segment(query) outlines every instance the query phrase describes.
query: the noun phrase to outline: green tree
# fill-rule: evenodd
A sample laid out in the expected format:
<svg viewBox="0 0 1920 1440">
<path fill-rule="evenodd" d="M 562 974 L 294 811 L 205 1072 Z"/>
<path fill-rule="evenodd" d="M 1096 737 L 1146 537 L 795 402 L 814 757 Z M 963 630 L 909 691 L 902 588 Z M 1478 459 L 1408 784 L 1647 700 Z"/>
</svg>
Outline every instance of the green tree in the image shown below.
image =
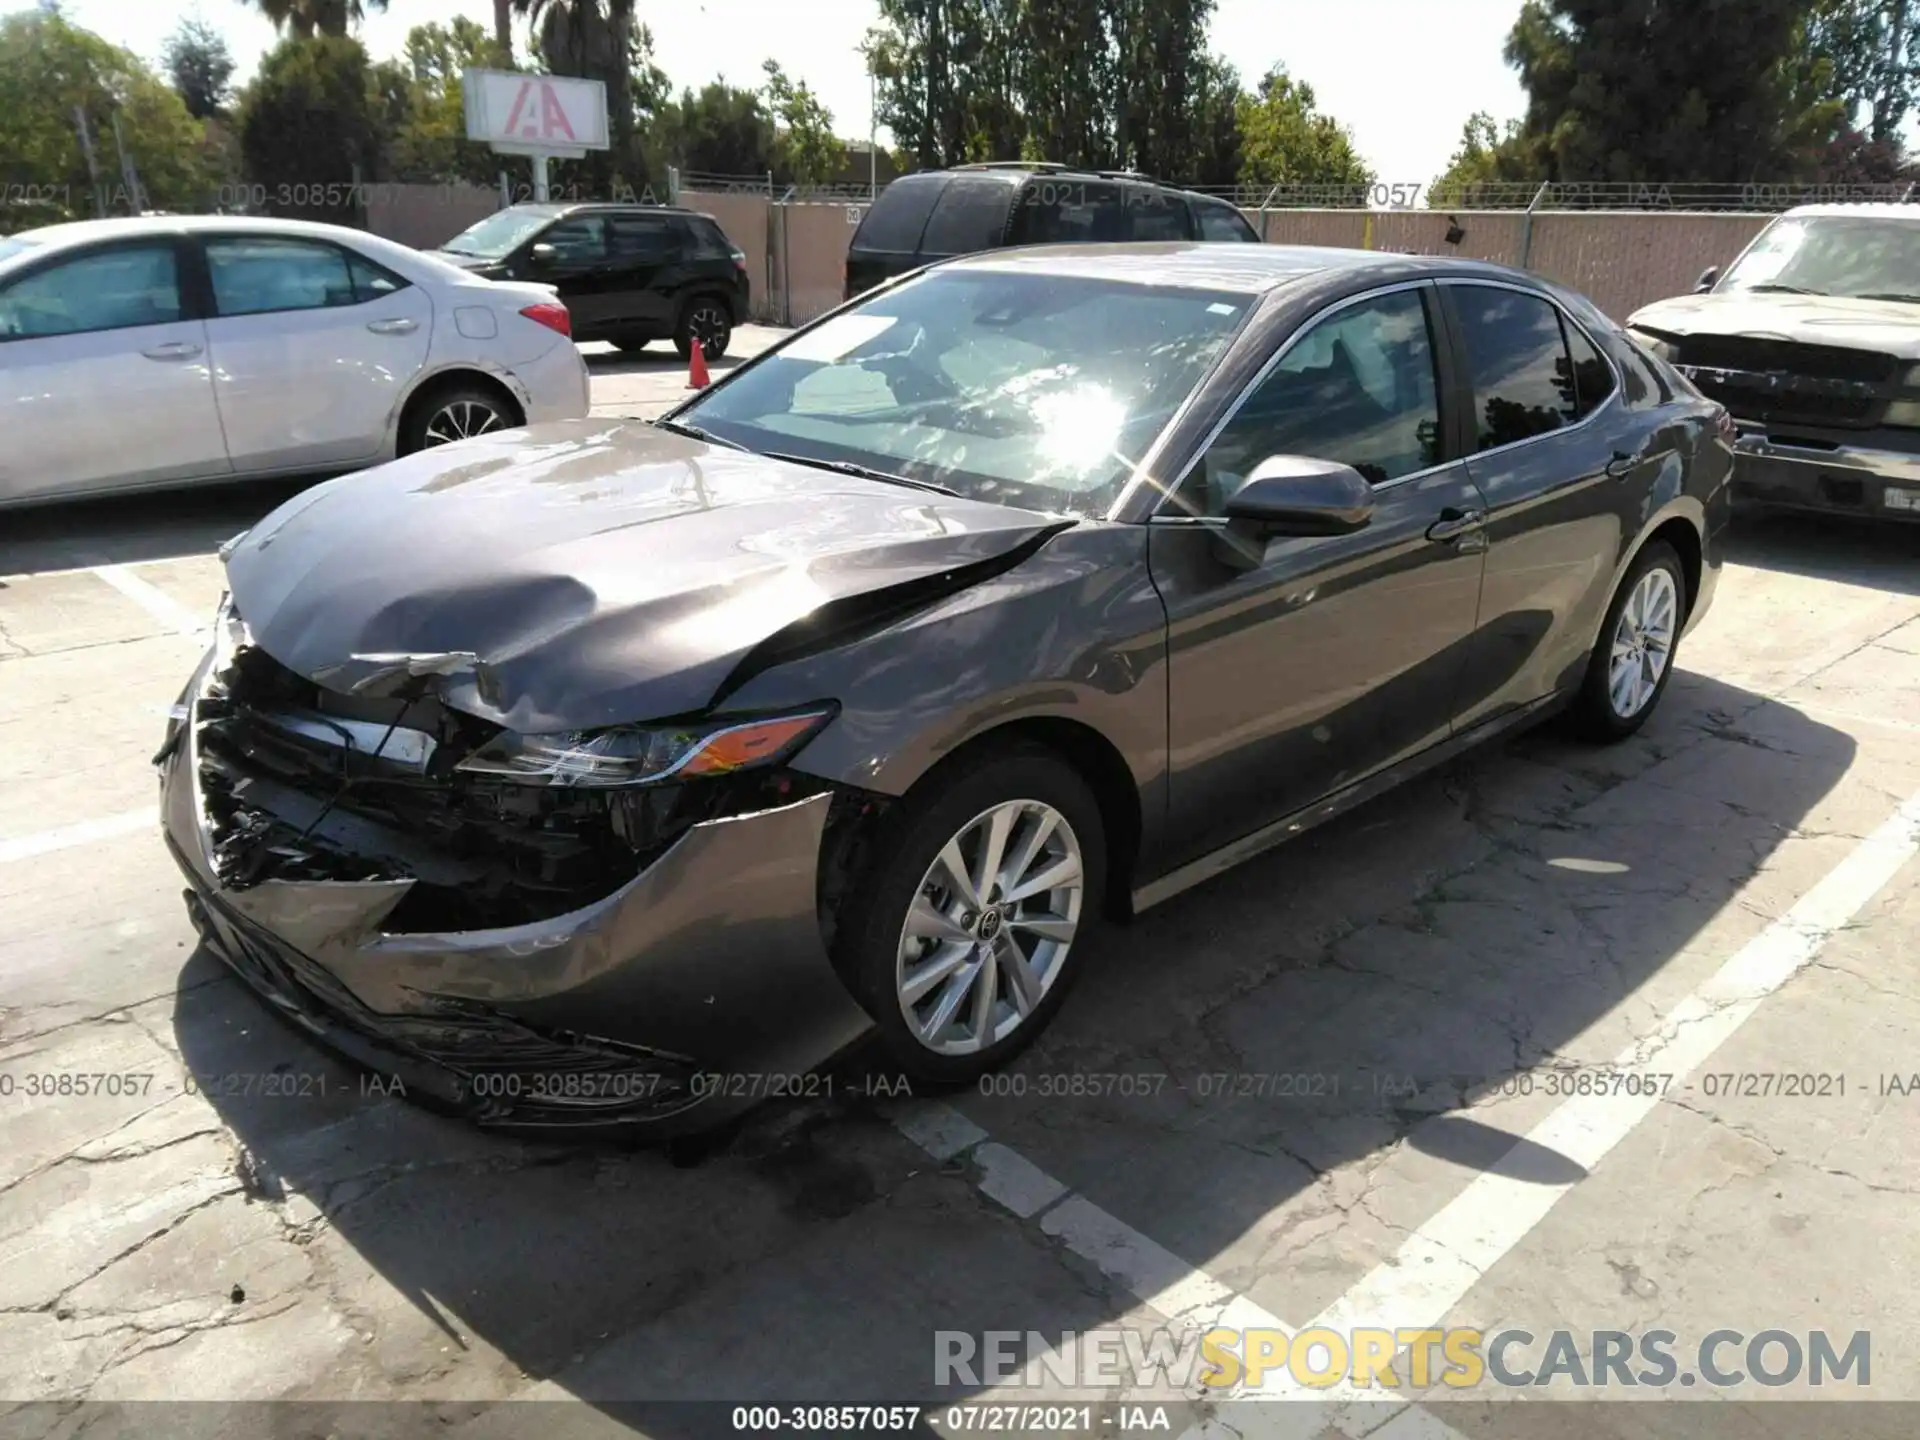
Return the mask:
<svg viewBox="0 0 1920 1440">
<path fill-rule="evenodd" d="M 1814 0 L 1798 49 L 1809 69 L 1816 98 L 1837 100 L 1845 106 L 1849 125 L 1858 128 L 1869 141 L 1896 143 L 1906 120 L 1920 102 L 1920 45 L 1914 34 L 1920 23 L 1920 8 L 1906 0 Z"/>
<path fill-rule="evenodd" d="M 773 167 L 777 179 L 801 185 L 818 185 L 830 181 L 846 164 L 846 146 L 833 134 L 831 114 L 803 81 L 792 82 L 775 60 L 764 61 L 766 102 L 776 124 Z"/>
<path fill-rule="evenodd" d="M 661 133 L 667 149 L 682 170 L 715 175 L 753 177 L 768 175 L 775 166 L 775 125 L 758 92 L 738 89 L 715 80 L 696 93 L 689 87 L 662 118 Z"/>
<path fill-rule="evenodd" d="M 651 36 L 638 22 L 633 0 L 513 0 L 517 10 L 527 16 L 532 27 L 537 61 L 552 73 L 599 79 L 605 84 L 609 121 L 610 155 L 596 155 L 581 163 L 596 188 L 631 186 L 637 180 L 644 184 L 650 168 L 640 140 L 643 127 L 637 112 L 643 92 L 664 90 L 665 80 L 651 61 Z"/>
<path fill-rule="evenodd" d="M 126 213 L 142 200 L 150 209 L 195 210 L 211 204 L 216 177 L 203 150 L 204 132 L 179 97 L 135 55 L 43 8 L 0 17 L 0 195 L 32 197 L 29 201 L 0 208 L 0 229 L 11 230 L 99 213 Z M 115 113 L 143 195 L 129 196 L 122 184 L 113 135 Z M 100 169 L 101 189 L 96 191 L 75 123 L 76 106 L 85 114 Z"/>
<path fill-rule="evenodd" d="M 380 153 L 379 172 L 382 179 L 435 183 L 458 181 L 490 185 L 502 166 L 488 146 L 466 139 L 462 75 L 468 68 L 486 68 L 498 63 L 496 37 L 470 17 L 455 17 L 449 25 L 433 23 L 412 27 L 405 40 L 401 60 L 374 67 Z"/>
<path fill-rule="evenodd" d="M 236 67 L 228 47 L 220 34 L 202 21 L 189 19 L 183 21 L 163 44 L 162 61 L 175 90 L 192 116 L 203 120 L 222 111 L 231 95 L 231 79 Z"/>
<path fill-rule="evenodd" d="M 1523 207 L 1531 197 L 1524 192 L 1527 180 L 1539 184 L 1541 168 L 1522 133 L 1522 124 L 1517 118 L 1501 124 L 1485 111 L 1473 114 L 1464 125 L 1461 141 L 1446 169 L 1429 188 L 1428 205 L 1454 209 Z"/>
<path fill-rule="evenodd" d="M 380 87 L 360 42 L 343 36 L 325 34 L 287 38 L 264 56 L 258 73 L 242 94 L 238 105 L 240 147 L 247 180 L 265 191 L 266 208 L 272 213 L 351 224 L 355 217 L 352 186 L 375 172 L 383 118 L 375 106 Z"/>
<path fill-rule="evenodd" d="M 1242 155 L 1239 177 L 1243 184 L 1366 187 L 1374 179 L 1371 171 L 1360 158 L 1345 127 L 1317 110 L 1315 95 L 1310 84 L 1292 79 L 1280 65 L 1265 74 L 1257 94 L 1243 94 L 1237 104 Z"/>
<path fill-rule="evenodd" d="M 1804 22 L 1816 0 L 1690 0 L 1684 7 L 1656 0 L 1527 0 L 1504 48 L 1507 61 L 1517 69 L 1530 98 L 1519 138 L 1552 180 L 1668 183 L 1773 181 L 1800 171 L 1839 133 L 1845 117 L 1838 101 L 1809 97 L 1803 82 L 1805 63 L 1796 48 L 1805 37 Z"/>
</svg>

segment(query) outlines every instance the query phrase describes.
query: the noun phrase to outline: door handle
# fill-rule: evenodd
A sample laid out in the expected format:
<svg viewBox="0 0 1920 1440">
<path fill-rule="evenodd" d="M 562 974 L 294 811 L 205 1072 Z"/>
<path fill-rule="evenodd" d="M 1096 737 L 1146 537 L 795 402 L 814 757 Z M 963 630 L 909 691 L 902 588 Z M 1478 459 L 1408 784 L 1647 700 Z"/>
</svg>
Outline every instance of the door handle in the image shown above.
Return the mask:
<svg viewBox="0 0 1920 1440">
<path fill-rule="evenodd" d="M 191 358 L 200 354 L 202 349 L 200 345 L 188 342 L 170 342 L 142 350 L 143 355 L 147 358 L 158 361 L 178 360 Z"/>
<path fill-rule="evenodd" d="M 1612 478 L 1623 478 L 1639 461 L 1639 457 L 1623 451 L 1616 450 L 1605 467 L 1605 473 Z"/>
<path fill-rule="evenodd" d="M 1438 542 L 1450 541 L 1483 529 L 1486 521 L 1485 511 L 1448 507 L 1442 511 L 1439 518 L 1425 531 L 1428 539 Z"/>
<path fill-rule="evenodd" d="M 411 318 L 380 319 L 369 323 L 367 329 L 378 334 L 406 334 L 417 328 L 418 322 Z"/>
</svg>

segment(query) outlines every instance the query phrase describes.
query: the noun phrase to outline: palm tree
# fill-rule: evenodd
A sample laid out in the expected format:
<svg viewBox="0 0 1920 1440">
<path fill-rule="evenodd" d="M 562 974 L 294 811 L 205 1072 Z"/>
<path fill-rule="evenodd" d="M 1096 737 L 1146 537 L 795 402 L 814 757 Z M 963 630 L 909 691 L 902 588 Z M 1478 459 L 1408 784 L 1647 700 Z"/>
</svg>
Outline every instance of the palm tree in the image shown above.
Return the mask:
<svg viewBox="0 0 1920 1440">
<path fill-rule="evenodd" d="M 276 31 L 308 39 L 317 34 L 343 36 L 362 21 L 368 8 L 383 11 L 387 8 L 387 0 L 253 0 L 254 5 L 274 26 Z"/>
<path fill-rule="evenodd" d="M 512 0 L 493 0 L 493 13 L 495 42 L 500 55 L 500 63 L 507 68 L 513 67 L 512 21 L 515 7 Z"/>
<path fill-rule="evenodd" d="M 557 73 L 602 79 L 606 85 L 611 149 L 616 170 L 632 162 L 633 114 L 630 69 L 635 16 L 634 0 L 507 0 L 517 13 L 526 16 L 549 66 Z"/>
</svg>

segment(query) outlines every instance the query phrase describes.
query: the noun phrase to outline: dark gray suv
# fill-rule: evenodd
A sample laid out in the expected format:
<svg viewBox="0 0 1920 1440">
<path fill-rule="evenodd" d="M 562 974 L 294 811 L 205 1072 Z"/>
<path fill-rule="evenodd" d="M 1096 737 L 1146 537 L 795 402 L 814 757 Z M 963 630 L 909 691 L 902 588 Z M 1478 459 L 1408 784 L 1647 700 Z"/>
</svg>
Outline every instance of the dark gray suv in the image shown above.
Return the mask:
<svg viewBox="0 0 1920 1440">
<path fill-rule="evenodd" d="M 939 259 L 1006 246 L 1066 243 L 1115 243 L 1162 240 L 1192 240 L 1260 243 L 1260 238 L 1238 209 L 1221 198 L 1175 189 L 1132 172 L 1082 170 L 1052 163 L 997 162 L 912 174 L 892 182 L 873 202 L 852 240 L 845 266 L 845 297 L 849 299 L 890 278 Z"/>
</svg>

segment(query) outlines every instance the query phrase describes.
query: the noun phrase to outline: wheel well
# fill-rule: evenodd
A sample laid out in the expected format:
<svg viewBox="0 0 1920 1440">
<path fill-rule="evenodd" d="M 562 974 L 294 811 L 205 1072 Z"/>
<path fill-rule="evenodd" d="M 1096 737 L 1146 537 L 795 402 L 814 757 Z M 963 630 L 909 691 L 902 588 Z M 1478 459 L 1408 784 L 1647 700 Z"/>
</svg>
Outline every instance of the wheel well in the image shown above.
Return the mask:
<svg viewBox="0 0 1920 1440">
<path fill-rule="evenodd" d="M 1664 540 L 1673 547 L 1681 561 L 1687 590 L 1686 597 L 1686 609 L 1690 614 L 1700 589 L 1703 561 L 1700 537 L 1694 526 L 1683 518 L 1676 517 L 1663 523 L 1649 535 L 1646 543 Z"/>
<path fill-rule="evenodd" d="M 1100 808 L 1108 855 L 1105 910 L 1111 918 L 1124 918 L 1130 913 L 1133 875 L 1141 838 L 1142 817 L 1138 787 L 1120 752 L 1103 734 L 1082 722 L 1054 717 L 1031 717 L 1007 722 L 977 736 L 943 758 L 942 765 L 985 748 L 1027 743 L 1048 750 L 1072 766 L 1089 786 Z"/>
<path fill-rule="evenodd" d="M 485 391 L 506 405 L 517 424 L 525 424 L 525 415 L 518 399 L 504 383 L 483 371 L 460 369 L 437 374 L 421 385 L 407 400 L 399 420 L 398 439 L 403 442 L 413 421 L 425 407 L 450 390 L 469 387 Z"/>
</svg>

